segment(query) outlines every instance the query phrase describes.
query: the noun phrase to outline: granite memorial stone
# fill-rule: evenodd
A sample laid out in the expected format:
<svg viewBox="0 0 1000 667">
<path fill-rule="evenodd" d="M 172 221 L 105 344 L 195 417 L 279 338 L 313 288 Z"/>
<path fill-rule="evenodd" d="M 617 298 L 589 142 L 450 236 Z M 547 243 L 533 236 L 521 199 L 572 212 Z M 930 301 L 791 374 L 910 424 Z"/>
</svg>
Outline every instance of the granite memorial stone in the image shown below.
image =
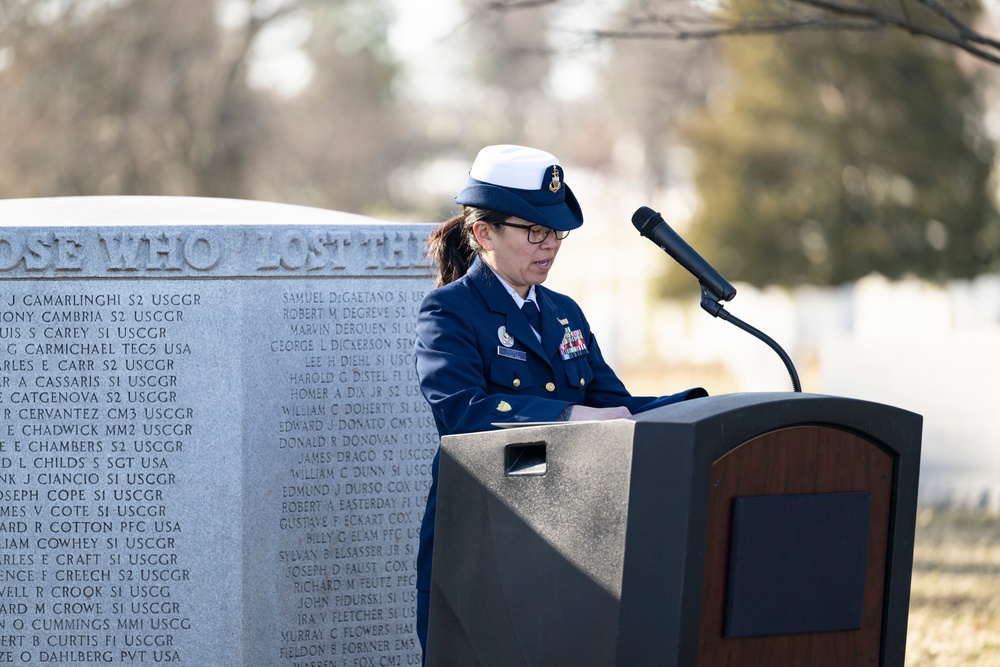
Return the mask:
<svg viewBox="0 0 1000 667">
<path fill-rule="evenodd" d="M 412 333 L 418 302 L 433 283 L 423 247 L 430 225 L 392 223 L 304 207 L 222 200 L 134 197 L 0 201 L 0 620 L 0 665 L 188 665 L 200 667 L 341 667 L 420 664 L 414 631 L 415 548 L 437 440 L 433 420 L 418 390 L 412 359 Z"/>
</svg>

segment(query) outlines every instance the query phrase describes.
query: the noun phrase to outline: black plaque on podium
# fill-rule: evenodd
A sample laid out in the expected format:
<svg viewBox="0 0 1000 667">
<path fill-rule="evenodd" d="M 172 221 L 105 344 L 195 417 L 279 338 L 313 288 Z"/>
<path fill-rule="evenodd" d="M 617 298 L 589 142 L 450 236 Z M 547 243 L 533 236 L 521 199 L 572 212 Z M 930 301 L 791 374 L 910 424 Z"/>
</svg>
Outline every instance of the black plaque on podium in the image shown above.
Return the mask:
<svg viewBox="0 0 1000 667">
<path fill-rule="evenodd" d="M 538 426 L 443 438 L 426 665 L 470 667 L 648 665 L 712 667 L 749 665 L 903 665 L 916 509 L 921 416 L 868 401 L 794 393 L 765 393 L 704 398 L 653 410 L 628 420 Z M 780 572 L 770 562 L 784 559 Z"/>
</svg>

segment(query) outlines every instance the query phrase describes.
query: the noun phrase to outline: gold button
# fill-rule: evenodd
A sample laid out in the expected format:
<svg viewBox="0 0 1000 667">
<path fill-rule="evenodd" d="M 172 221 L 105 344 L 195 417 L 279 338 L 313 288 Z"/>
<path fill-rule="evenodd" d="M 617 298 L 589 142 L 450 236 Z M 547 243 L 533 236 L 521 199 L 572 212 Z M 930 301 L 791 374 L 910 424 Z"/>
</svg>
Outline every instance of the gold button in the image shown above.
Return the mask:
<svg viewBox="0 0 1000 667">
<path fill-rule="evenodd" d="M 586 381 L 582 378 L 580 378 L 579 382 L 580 386 L 585 386 Z"/>
<path fill-rule="evenodd" d="M 513 387 L 517 388 L 519 387 L 521 383 L 519 379 L 514 379 L 512 385 L 513 383 Z"/>
<path fill-rule="evenodd" d="M 545 389 L 550 392 L 551 392 L 555 391 L 555 387 L 554 383 L 550 382 L 549 382 L 545 385 Z"/>
</svg>

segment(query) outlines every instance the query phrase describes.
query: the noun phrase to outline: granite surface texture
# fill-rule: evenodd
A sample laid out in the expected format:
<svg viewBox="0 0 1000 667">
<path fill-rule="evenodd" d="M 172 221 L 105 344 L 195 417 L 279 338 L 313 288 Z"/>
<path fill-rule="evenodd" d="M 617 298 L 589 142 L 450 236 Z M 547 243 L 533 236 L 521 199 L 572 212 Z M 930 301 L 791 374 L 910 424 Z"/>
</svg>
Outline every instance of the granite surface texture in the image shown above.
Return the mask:
<svg viewBox="0 0 1000 667">
<path fill-rule="evenodd" d="M 393 223 L 328 211 L 260 202 L 154 197 L 99 197 L 0 201 L 0 630 L 0 662 L 21 665 L 177 665 L 279 667 L 420 664 L 414 629 L 415 549 L 437 436 L 413 370 L 412 333 L 417 306 L 433 281 L 422 247 L 431 225 Z"/>
</svg>

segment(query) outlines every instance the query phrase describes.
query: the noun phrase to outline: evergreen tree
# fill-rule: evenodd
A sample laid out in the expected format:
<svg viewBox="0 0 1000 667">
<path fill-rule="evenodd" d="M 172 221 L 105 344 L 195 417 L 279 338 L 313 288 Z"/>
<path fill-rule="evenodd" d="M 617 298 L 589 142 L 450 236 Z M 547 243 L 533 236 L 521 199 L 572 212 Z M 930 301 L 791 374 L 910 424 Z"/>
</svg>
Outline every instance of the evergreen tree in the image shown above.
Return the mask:
<svg viewBox="0 0 1000 667">
<path fill-rule="evenodd" d="M 896 32 L 860 33 L 818 32 L 733 39 L 721 45 L 732 74 L 731 97 L 685 127 L 685 136 L 698 154 L 697 185 L 704 204 L 687 239 L 731 281 L 746 281 L 757 285 L 840 284 L 876 272 L 891 278 L 912 275 L 935 280 L 968 277 L 997 268 L 1000 249 L 1000 226 L 987 188 L 994 151 L 977 130 L 980 114 L 972 83 L 961 74 L 950 51 Z"/>
</svg>

